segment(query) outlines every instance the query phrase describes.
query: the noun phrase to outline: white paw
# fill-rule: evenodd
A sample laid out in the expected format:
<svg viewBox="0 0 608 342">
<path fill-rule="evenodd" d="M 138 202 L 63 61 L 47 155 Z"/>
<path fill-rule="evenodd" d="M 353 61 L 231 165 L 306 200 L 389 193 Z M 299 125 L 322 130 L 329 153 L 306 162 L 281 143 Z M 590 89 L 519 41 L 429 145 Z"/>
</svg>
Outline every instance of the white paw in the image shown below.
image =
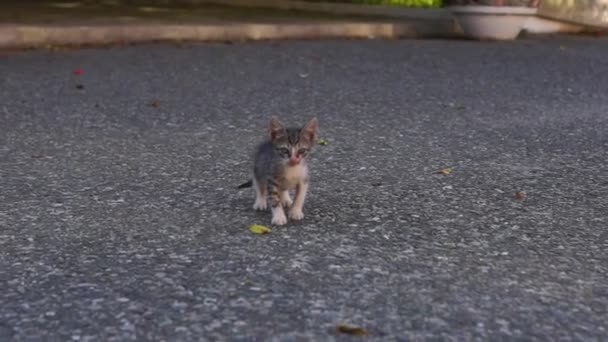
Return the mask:
<svg viewBox="0 0 608 342">
<path fill-rule="evenodd" d="M 287 218 L 286 218 L 284 213 L 281 212 L 280 214 L 274 214 L 273 212 L 273 215 L 271 223 L 274 225 L 283 225 L 287 223 Z"/>
<path fill-rule="evenodd" d="M 292 199 L 288 195 L 281 198 L 281 203 L 283 207 L 291 207 L 291 206 L 293 203 Z"/>
<path fill-rule="evenodd" d="M 300 220 L 304 218 L 304 215 L 301 209 L 297 208 L 292 208 L 289 212 L 289 217 L 294 220 Z"/>
<path fill-rule="evenodd" d="M 261 200 L 256 200 L 253 206 L 254 210 L 258 210 L 263 211 L 267 209 L 267 201 Z"/>
</svg>

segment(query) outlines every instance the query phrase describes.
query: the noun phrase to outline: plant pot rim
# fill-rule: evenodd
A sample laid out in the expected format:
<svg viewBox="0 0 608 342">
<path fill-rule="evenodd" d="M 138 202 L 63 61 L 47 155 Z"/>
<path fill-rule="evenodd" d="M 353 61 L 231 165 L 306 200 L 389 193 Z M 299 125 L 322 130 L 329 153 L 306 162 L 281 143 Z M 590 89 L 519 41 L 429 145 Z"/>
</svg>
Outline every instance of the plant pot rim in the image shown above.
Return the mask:
<svg viewBox="0 0 608 342">
<path fill-rule="evenodd" d="M 479 14 L 502 15 L 535 15 L 537 12 L 537 7 L 517 6 L 503 6 L 481 5 L 459 5 L 455 6 L 446 6 L 450 11 L 457 14 Z"/>
</svg>

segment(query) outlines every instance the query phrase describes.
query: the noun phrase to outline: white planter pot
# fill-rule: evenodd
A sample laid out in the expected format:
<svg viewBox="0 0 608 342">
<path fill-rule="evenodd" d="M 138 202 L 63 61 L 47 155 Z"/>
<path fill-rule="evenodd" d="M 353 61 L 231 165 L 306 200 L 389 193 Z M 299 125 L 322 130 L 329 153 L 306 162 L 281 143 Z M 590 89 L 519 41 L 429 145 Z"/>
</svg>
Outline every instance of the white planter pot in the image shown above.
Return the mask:
<svg viewBox="0 0 608 342">
<path fill-rule="evenodd" d="M 467 37 L 480 40 L 513 40 L 518 36 L 530 18 L 536 15 L 537 8 L 508 6 L 487 6 L 470 5 L 466 6 L 452 6 L 448 7 Z"/>
</svg>

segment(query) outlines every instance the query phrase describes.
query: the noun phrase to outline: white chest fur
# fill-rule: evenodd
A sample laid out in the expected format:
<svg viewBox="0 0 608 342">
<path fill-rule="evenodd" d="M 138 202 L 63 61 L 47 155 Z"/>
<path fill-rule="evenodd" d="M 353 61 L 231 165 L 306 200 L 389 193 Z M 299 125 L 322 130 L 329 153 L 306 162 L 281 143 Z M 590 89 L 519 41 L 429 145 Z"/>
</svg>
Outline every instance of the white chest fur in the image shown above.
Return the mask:
<svg viewBox="0 0 608 342">
<path fill-rule="evenodd" d="M 308 169 L 305 163 L 300 163 L 299 165 L 287 167 L 285 174 L 285 178 L 286 186 L 290 189 L 295 187 L 296 185 L 304 180 L 308 177 Z"/>
</svg>

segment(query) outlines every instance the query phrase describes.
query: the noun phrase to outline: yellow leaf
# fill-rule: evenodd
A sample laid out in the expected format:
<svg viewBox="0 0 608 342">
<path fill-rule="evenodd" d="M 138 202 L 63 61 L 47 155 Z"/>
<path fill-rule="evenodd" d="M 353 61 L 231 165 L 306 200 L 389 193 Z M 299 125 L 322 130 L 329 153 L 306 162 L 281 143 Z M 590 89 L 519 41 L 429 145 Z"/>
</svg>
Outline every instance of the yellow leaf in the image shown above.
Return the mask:
<svg viewBox="0 0 608 342">
<path fill-rule="evenodd" d="M 451 174 L 453 170 L 451 169 L 453 168 L 445 168 L 443 169 L 438 171 L 437 173 L 444 174 L 442 175 L 447 175 Z"/>
<path fill-rule="evenodd" d="M 345 324 L 341 324 L 337 325 L 336 329 L 339 333 L 348 334 L 356 336 L 366 336 L 369 334 L 368 333 L 365 329 L 358 327 Z"/>
<path fill-rule="evenodd" d="M 252 233 L 259 234 L 264 234 L 272 232 L 270 231 L 272 230 L 262 225 L 258 225 L 254 224 L 255 225 L 251 225 L 249 229 Z"/>
<path fill-rule="evenodd" d="M 324 139 L 318 139 L 317 143 L 322 146 L 324 146 L 328 144 L 328 142 Z"/>
</svg>

